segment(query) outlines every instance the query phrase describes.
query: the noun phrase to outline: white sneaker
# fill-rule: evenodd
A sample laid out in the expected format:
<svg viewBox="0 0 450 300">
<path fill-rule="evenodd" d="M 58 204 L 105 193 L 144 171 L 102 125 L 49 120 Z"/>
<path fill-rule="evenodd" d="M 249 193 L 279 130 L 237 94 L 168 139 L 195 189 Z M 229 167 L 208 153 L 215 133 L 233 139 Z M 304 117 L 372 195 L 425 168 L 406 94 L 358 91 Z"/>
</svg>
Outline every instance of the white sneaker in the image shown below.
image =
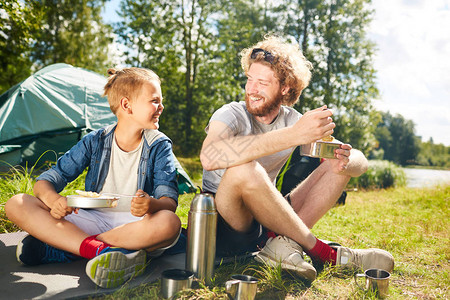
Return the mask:
<svg viewBox="0 0 450 300">
<path fill-rule="evenodd" d="M 272 267 L 277 267 L 280 263 L 282 269 L 292 271 L 302 277 L 311 281 L 314 281 L 317 273 L 314 267 L 310 264 L 304 261 L 303 256 L 303 250 L 301 246 L 290 238 L 283 236 L 278 236 L 275 238 L 269 238 L 262 250 L 257 254 L 255 258 L 258 262 L 265 263 Z"/>
<path fill-rule="evenodd" d="M 388 252 L 384 250 L 374 248 L 368 249 L 352 249 L 344 247 L 334 247 L 337 251 L 337 260 L 336 265 L 348 268 L 359 269 L 365 270 L 375 268 L 384 270 L 392 273 L 394 266 L 394 259 L 392 255 Z"/>
<path fill-rule="evenodd" d="M 101 254 L 89 260 L 86 266 L 86 273 L 91 280 L 97 285 L 103 288 L 114 288 L 120 286 L 129 279 L 143 274 L 146 266 L 146 250 L 131 251 L 120 248 L 117 248 L 112 251 Z"/>
</svg>

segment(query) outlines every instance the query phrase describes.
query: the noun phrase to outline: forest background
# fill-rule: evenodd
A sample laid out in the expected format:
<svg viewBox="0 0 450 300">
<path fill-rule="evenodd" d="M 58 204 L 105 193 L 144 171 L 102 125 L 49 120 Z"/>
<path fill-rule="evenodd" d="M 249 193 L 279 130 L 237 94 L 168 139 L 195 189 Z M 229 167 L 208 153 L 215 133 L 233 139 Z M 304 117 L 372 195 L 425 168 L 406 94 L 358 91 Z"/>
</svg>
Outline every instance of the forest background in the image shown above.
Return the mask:
<svg viewBox="0 0 450 300">
<path fill-rule="evenodd" d="M 376 82 L 376 72 L 373 61 L 377 46 L 367 38 L 366 31 L 373 17 L 369 0 L 305 0 L 255 1 L 233 0 L 226 1 L 180 0 L 122 0 L 119 6 L 118 19 L 110 25 L 103 21 L 101 13 L 108 0 L 44 0 L 38 1 L 0 0 L 0 94 L 47 65 L 58 63 L 66 63 L 105 75 L 107 69 L 122 62 L 127 66 L 145 67 L 154 70 L 162 79 L 162 88 L 165 101 L 165 110 L 160 129 L 174 141 L 176 155 L 182 157 L 197 156 L 205 135 L 204 129 L 212 113 L 225 103 L 243 100 L 246 77 L 240 65 L 239 54 L 241 50 L 259 41 L 268 33 L 278 34 L 299 45 L 306 57 L 314 66 L 312 81 L 294 107 L 302 113 L 326 104 L 333 110 L 336 124 L 335 137 L 361 150 L 371 159 L 386 159 L 403 166 L 414 165 L 450 169 L 450 147 L 433 143 L 432 139 L 425 142 L 415 134 L 414 123 L 401 116 L 375 110 L 372 102 L 380 97 Z"/>
</svg>

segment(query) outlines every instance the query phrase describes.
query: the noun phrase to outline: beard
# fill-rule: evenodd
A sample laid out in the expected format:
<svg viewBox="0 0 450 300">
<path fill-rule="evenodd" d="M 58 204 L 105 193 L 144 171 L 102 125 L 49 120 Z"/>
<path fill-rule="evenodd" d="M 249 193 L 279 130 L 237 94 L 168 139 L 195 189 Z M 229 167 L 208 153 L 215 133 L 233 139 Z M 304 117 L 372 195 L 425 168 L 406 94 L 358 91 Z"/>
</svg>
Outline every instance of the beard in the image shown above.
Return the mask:
<svg viewBox="0 0 450 300">
<path fill-rule="evenodd" d="M 276 95 L 274 99 L 269 99 L 266 97 L 262 95 L 257 95 L 253 94 L 252 96 L 262 97 L 266 100 L 263 104 L 256 108 L 251 106 L 250 103 L 249 94 L 245 94 L 245 99 L 247 111 L 253 115 L 258 117 L 262 117 L 267 115 L 273 111 L 279 108 L 283 101 L 283 96 L 280 90 L 277 95 Z"/>
</svg>

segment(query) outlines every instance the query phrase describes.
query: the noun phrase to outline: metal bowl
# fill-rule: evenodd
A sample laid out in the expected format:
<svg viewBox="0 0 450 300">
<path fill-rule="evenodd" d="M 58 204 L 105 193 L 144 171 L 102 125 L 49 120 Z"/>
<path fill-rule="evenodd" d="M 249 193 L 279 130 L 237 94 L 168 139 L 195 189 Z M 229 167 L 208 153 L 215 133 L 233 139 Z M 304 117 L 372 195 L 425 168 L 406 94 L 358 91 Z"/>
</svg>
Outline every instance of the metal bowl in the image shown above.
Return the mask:
<svg viewBox="0 0 450 300">
<path fill-rule="evenodd" d="M 117 206 L 118 204 L 119 197 L 108 197 L 104 196 L 100 197 L 86 197 L 78 195 L 71 195 L 67 196 L 67 204 L 69 207 L 84 208 L 113 208 Z"/>
<path fill-rule="evenodd" d="M 340 148 L 341 142 L 335 142 L 337 141 L 332 142 L 319 141 L 309 144 L 301 145 L 300 150 L 300 154 L 304 156 L 314 157 L 319 158 L 326 158 L 335 159 L 335 150 Z"/>
</svg>

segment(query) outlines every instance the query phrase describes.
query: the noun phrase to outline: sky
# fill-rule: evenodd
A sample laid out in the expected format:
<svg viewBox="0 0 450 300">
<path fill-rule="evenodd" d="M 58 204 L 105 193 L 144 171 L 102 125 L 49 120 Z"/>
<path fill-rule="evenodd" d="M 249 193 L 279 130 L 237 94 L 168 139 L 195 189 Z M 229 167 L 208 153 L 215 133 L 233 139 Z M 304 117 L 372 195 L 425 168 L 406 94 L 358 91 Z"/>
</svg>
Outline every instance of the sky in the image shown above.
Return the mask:
<svg viewBox="0 0 450 300">
<path fill-rule="evenodd" d="M 376 108 L 383 111 L 388 111 L 392 114 L 401 114 L 405 119 L 414 121 L 416 135 L 421 136 L 423 141 L 428 141 L 432 136 L 434 144 L 441 143 L 450 147 L 450 0 L 373 0 L 372 3 L 375 10 L 374 19 L 369 30 L 369 38 L 377 44 L 378 51 L 374 61 L 377 72 L 377 85 L 381 93 L 380 99 L 374 102 Z"/>
<path fill-rule="evenodd" d="M 374 61 L 374 65 L 377 72 L 377 85 L 380 91 L 380 99 L 374 101 L 375 108 L 382 111 L 388 111 L 393 115 L 399 114 L 408 120 L 412 120 L 415 126 L 415 134 L 421 137 L 424 142 L 432 138 L 435 144 L 441 143 L 450 147 L 450 0 L 372 0 L 372 6 L 375 12 L 371 25 L 368 29 L 368 38 L 377 44 L 377 49 Z M 116 16 L 115 11 L 119 7 L 120 0 L 113 0 L 108 3 L 104 13 L 105 21 L 110 22 L 115 21 Z"/>
</svg>

